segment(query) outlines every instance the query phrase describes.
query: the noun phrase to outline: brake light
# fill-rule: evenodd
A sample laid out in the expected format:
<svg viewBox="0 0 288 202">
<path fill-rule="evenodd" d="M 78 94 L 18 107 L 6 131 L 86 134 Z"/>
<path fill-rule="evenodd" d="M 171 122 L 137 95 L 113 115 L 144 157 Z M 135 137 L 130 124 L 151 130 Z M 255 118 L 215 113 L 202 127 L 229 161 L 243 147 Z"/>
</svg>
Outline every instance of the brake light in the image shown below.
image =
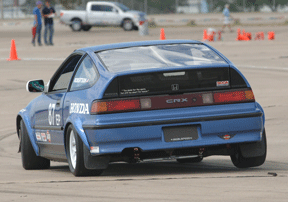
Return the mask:
<svg viewBox="0 0 288 202">
<path fill-rule="evenodd" d="M 253 92 L 249 89 L 240 89 L 238 90 L 218 91 L 212 92 L 214 91 L 207 92 L 191 93 L 176 95 L 165 95 L 148 97 L 125 99 L 101 100 L 97 100 L 92 103 L 91 110 L 91 114 L 103 114 L 110 113 L 138 111 L 146 110 L 167 109 L 189 107 L 203 106 L 212 105 L 227 104 L 236 103 L 251 102 L 255 101 Z"/>
<path fill-rule="evenodd" d="M 64 14 L 62 11 L 60 14 L 60 16 L 61 18 Z"/>
<path fill-rule="evenodd" d="M 214 102 L 217 103 L 229 103 L 233 102 L 250 101 L 254 101 L 254 95 L 252 91 L 253 90 L 245 90 L 247 91 L 242 90 L 238 91 L 219 92 L 214 93 Z"/>
<path fill-rule="evenodd" d="M 130 110 L 136 111 L 134 110 L 139 110 L 141 109 L 140 100 L 138 99 L 128 99 L 126 100 L 121 100 L 103 101 L 96 101 L 92 103 L 91 112 L 91 114 L 97 114 L 113 112 L 132 111 Z"/>
</svg>

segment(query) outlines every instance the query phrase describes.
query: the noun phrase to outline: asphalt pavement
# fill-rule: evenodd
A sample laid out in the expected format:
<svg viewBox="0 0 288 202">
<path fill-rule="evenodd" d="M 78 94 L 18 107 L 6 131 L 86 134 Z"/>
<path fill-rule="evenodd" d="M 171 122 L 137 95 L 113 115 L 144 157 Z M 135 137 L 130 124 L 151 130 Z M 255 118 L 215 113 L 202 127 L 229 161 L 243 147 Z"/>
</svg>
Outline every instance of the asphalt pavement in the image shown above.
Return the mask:
<svg viewBox="0 0 288 202">
<path fill-rule="evenodd" d="M 21 154 L 17 153 L 19 141 L 16 134 L 16 114 L 34 98 L 39 95 L 26 92 L 25 87 L 27 81 L 33 79 L 42 79 L 48 81 L 64 59 L 76 49 L 84 47 L 110 43 L 147 40 L 158 40 L 160 35 L 160 27 L 149 29 L 149 35 L 140 37 L 138 31 L 126 32 L 119 28 L 93 28 L 88 32 L 72 32 L 69 27 L 56 23 L 55 32 L 54 46 L 40 46 L 33 47 L 31 43 L 31 27 L 25 23 L 0 27 L 0 133 L 0 202 L 17 201 L 111 201 L 213 201 L 217 202 L 244 201 L 287 201 L 288 195 L 288 132 L 288 103 L 288 87 L 288 26 L 271 25 L 267 26 L 245 26 L 233 27 L 233 33 L 226 30 L 222 35 L 222 41 L 207 42 L 224 54 L 237 66 L 250 82 L 257 101 L 263 106 L 266 117 L 266 130 L 268 145 L 268 153 L 266 163 L 258 168 L 240 169 L 234 167 L 229 157 L 215 156 L 206 158 L 199 164 L 180 164 L 175 161 L 149 162 L 134 164 L 116 163 L 109 166 L 100 177 L 74 177 L 70 172 L 67 164 L 63 163 L 52 162 L 52 169 L 27 171 L 22 168 L 21 161 Z M 166 39 L 186 39 L 203 40 L 203 27 L 192 27 L 182 26 L 178 27 L 169 26 L 165 29 Z M 237 33 L 237 27 L 253 34 L 262 30 L 265 34 L 265 40 L 236 41 Z M 21 61 L 6 61 L 10 53 L 10 47 L 12 38 L 16 41 L 17 54 Z M 269 41 L 266 36 L 268 31 L 275 31 L 275 40 Z M 215 29 L 221 28 L 215 25 Z"/>
</svg>

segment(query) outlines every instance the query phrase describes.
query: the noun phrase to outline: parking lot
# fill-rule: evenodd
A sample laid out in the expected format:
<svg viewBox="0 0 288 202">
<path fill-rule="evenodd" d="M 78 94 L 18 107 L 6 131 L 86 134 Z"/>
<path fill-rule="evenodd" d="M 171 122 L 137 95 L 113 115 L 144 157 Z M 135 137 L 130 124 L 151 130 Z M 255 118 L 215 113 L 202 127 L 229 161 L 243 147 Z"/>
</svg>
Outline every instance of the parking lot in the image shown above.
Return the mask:
<svg viewBox="0 0 288 202">
<path fill-rule="evenodd" d="M 250 82 L 256 99 L 264 108 L 266 119 L 266 130 L 268 145 L 268 152 L 265 164 L 259 167 L 246 169 L 238 169 L 234 167 L 229 157 L 216 156 L 205 158 L 200 164 L 180 164 L 175 161 L 149 162 L 134 164 L 119 163 L 110 165 L 100 177 L 75 177 L 69 172 L 68 164 L 53 162 L 50 170 L 27 171 L 22 168 L 21 161 L 21 154 L 17 153 L 19 142 L 16 133 L 15 121 L 18 111 L 25 107 L 38 94 L 30 94 L 25 89 L 26 81 L 33 79 L 43 79 L 47 82 L 62 62 L 73 50 L 83 47 L 109 43 L 159 39 L 161 27 L 151 28 L 148 36 L 139 36 L 138 31 L 126 32 L 119 28 L 93 28 L 88 32 L 72 32 L 69 27 L 57 23 L 55 27 L 54 46 L 33 47 L 31 43 L 31 26 L 26 21 L 17 25 L 5 26 L 0 27 L 0 124 L 0 201 L 86 201 L 214 201 L 287 201 L 288 195 L 288 188 L 287 184 L 288 176 L 288 116 L 288 90 L 288 25 L 274 26 L 269 25 L 261 26 L 233 27 L 234 32 L 230 33 L 228 29 L 222 34 L 223 41 L 208 42 L 225 55 L 237 66 Z M 165 31 L 166 39 L 187 39 L 202 40 L 204 27 L 173 26 L 166 26 Z M 236 41 L 237 27 L 253 34 L 262 30 L 265 34 L 265 40 Z M 19 61 L 6 61 L 9 56 L 11 39 L 15 39 Z M 269 41 L 266 36 L 268 31 L 275 31 L 275 41 Z"/>
</svg>

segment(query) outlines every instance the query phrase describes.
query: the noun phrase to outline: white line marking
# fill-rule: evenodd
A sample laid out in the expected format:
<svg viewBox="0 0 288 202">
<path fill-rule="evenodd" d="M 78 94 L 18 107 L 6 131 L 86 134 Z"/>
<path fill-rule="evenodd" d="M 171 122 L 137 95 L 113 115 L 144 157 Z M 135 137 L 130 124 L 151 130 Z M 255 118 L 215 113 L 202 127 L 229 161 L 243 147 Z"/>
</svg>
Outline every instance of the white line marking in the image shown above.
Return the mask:
<svg viewBox="0 0 288 202">
<path fill-rule="evenodd" d="M 26 61 L 63 61 L 66 59 L 64 58 L 22 58 L 20 57 L 21 60 Z M 5 60 L 9 59 L 8 58 L 8 57 L 6 58 L 0 58 L 0 61 Z"/>
<path fill-rule="evenodd" d="M 253 65 L 249 66 L 243 66 L 239 65 L 241 66 L 235 66 L 238 68 L 245 68 L 258 69 L 273 70 L 282 70 L 287 71 L 288 69 L 288 67 L 272 67 L 258 66 L 251 66 Z"/>
</svg>

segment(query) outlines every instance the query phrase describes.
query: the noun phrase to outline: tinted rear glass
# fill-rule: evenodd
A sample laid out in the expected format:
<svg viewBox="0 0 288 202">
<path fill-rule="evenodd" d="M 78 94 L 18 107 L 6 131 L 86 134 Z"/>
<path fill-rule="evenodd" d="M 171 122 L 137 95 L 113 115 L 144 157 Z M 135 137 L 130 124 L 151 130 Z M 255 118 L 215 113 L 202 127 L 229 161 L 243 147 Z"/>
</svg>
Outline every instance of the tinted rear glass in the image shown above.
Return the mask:
<svg viewBox="0 0 288 202">
<path fill-rule="evenodd" d="M 117 72 L 135 70 L 145 69 L 175 67 L 195 66 L 199 65 L 226 64 L 226 62 L 217 54 L 212 50 L 206 46 L 201 44 L 174 44 L 170 45 L 145 46 L 137 47 L 132 47 L 120 49 L 116 49 L 104 51 L 97 53 L 107 68 L 111 72 Z"/>
<path fill-rule="evenodd" d="M 219 89 L 225 89 L 230 88 L 229 68 L 204 68 L 202 69 L 190 69 L 186 71 L 168 72 L 159 72 L 146 74 L 122 76 L 118 78 L 119 86 L 119 91 L 120 97 L 127 96 L 135 96 L 153 94 L 180 93 L 200 91 L 214 90 Z"/>
</svg>

